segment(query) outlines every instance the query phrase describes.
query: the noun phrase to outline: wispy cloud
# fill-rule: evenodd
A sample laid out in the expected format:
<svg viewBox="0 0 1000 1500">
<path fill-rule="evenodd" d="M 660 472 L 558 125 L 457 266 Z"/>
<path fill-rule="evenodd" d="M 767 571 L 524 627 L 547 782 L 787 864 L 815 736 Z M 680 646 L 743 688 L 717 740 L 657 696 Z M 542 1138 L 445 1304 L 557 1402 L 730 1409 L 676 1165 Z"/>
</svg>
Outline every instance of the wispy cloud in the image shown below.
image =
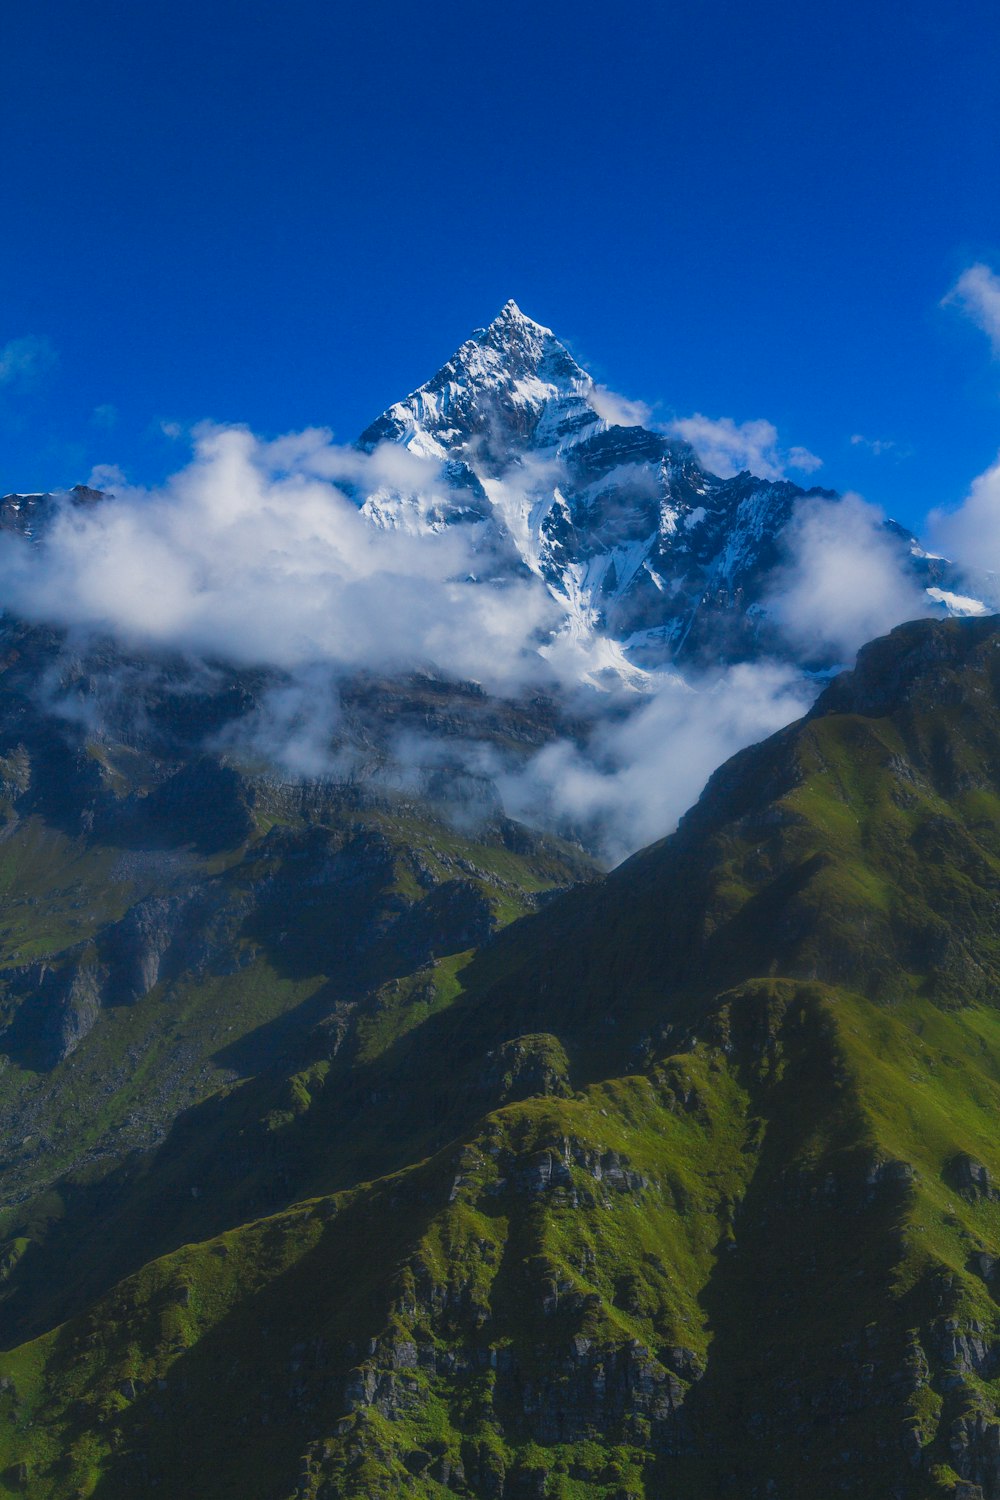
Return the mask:
<svg viewBox="0 0 1000 1500">
<path fill-rule="evenodd" d="M 49 340 L 43 336 L 28 335 L 8 341 L 0 349 L 0 386 L 12 390 L 33 390 L 57 362 L 56 352 Z"/>
<path fill-rule="evenodd" d="M 943 300 L 942 305 L 957 305 L 989 338 L 995 354 L 1000 355 L 1000 277 L 985 263 L 979 262 L 966 269 Z"/>
<path fill-rule="evenodd" d="M 117 408 L 111 403 L 104 403 L 95 407 L 91 414 L 91 424 L 95 427 L 105 430 L 111 430 L 117 425 L 119 414 Z"/>
<path fill-rule="evenodd" d="M 596 385 L 591 388 L 588 399 L 595 412 L 604 420 L 614 425 L 625 426 L 644 426 L 648 424 L 652 416 L 651 408 L 644 402 L 627 398 L 602 385 Z"/>
<path fill-rule="evenodd" d="M 95 465 L 92 469 L 87 481 L 88 487 L 106 492 L 115 491 L 127 487 L 128 483 L 126 476 L 117 464 L 107 463 Z"/>
<path fill-rule="evenodd" d="M 821 468 L 823 461 L 804 447 L 794 446 L 786 450 L 781 448 L 777 429 L 770 421 L 759 419 L 738 423 L 730 417 L 713 419 L 697 412 L 690 416 L 674 420 L 666 430 L 691 444 L 703 465 L 711 472 L 725 478 L 746 470 L 764 479 L 773 480 L 784 478 L 789 469 L 808 474 Z"/>
<path fill-rule="evenodd" d="M 849 438 L 852 446 L 859 447 L 869 452 L 874 456 L 881 456 L 897 448 L 896 440 L 886 439 L 871 439 L 859 433 L 855 433 Z"/>
</svg>

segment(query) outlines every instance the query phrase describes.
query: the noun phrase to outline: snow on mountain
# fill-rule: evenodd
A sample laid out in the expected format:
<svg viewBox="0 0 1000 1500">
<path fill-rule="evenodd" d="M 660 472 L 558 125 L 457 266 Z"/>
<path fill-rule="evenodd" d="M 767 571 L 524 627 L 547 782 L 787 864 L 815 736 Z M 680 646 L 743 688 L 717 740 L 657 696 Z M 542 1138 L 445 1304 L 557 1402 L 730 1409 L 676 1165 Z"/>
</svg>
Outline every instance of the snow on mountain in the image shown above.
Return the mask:
<svg viewBox="0 0 1000 1500">
<path fill-rule="evenodd" d="M 488 328 L 476 331 L 432 379 L 386 411 L 360 438 L 360 445 L 368 450 L 384 440 L 400 443 L 418 455 L 450 460 L 459 456 L 475 462 L 476 473 L 498 475 L 510 466 L 512 455 L 524 452 L 553 455 L 595 430 L 606 427 L 591 403 L 594 383 L 550 330 L 526 317 L 511 300 Z"/>
<path fill-rule="evenodd" d="M 28 540 L 36 539 L 42 535 L 54 516 L 58 499 L 65 498 L 73 508 L 84 508 L 105 498 L 102 492 L 83 485 L 76 485 L 63 495 L 50 492 L 12 493 L 0 497 L 0 532 L 10 532 L 21 536 Z"/>
<path fill-rule="evenodd" d="M 570 676 L 642 686 L 649 671 L 735 663 L 765 654 L 781 654 L 816 672 L 843 658 L 843 641 L 824 640 L 811 621 L 812 643 L 792 644 L 777 612 L 787 602 L 789 523 L 800 516 L 803 502 L 845 516 L 852 508 L 832 491 L 742 473 L 724 479 L 707 471 L 687 441 L 643 425 L 613 420 L 643 413 L 637 405 L 608 397 L 553 333 L 508 302 L 490 326 L 476 331 L 429 381 L 387 409 L 358 439 L 358 449 L 394 459 L 370 470 L 397 478 L 353 497 L 373 527 L 431 534 L 465 527 L 472 579 L 486 586 L 535 575 L 563 610 L 563 628 L 542 652 L 562 658 Z M 972 581 L 946 560 L 924 551 L 906 529 L 887 521 L 875 539 L 888 573 L 909 579 L 903 603 L 861 613 L 867 635 L 879 633 L 908 610 L 961 615 L 981 613 L 997 603 L 996 580 Z M 105 497 L 80 485 L 65 495 L 9 495 L 0 499 L 0 529 L 38 543 L 62 506 L 88 507 Z M 877 516 L 861 539 L 850 541 L 834 588 L 879 599 L 878 574 L 853 567 L 852 557 L 869 549 Z"/>
<path fill-rule="evenodd" d="M 441 463 L 447 496 L 428 507 L 419 496 L 385 488 L 364 499 L 364 510 L 377 526 L 434 530 L 459 524 L 476 526 L 484 581 L 528 571 L 542 578 L 566 614 L 566 632 L 576 640 L 606 641 L 607 670 L 657 668 L 670 661 L 732 662 L 774 647 L 773 626 L 764 602 L 783 558 L 783 534 L 799 501 L 808 496 L 835 504 L 839 497 L 832 491 L 759 478 L 746 471 L 726 480 L 705 472 L 690 444 L 639 425 L 621 426 L 604 419 L 599 389 L 549 329 L 527 318 L 511 300 L 487 328 L 476 331 L 426 384 L 389 408 L 361 436 L 358 446 L 369 452 L 385 442 Z M 890 522 L 885 533 L 933 605 L 945 612 L 966 613 L 981 602 L 965 598 L 951 564 L 922 551 L 908 532 Z"/>
</svg>

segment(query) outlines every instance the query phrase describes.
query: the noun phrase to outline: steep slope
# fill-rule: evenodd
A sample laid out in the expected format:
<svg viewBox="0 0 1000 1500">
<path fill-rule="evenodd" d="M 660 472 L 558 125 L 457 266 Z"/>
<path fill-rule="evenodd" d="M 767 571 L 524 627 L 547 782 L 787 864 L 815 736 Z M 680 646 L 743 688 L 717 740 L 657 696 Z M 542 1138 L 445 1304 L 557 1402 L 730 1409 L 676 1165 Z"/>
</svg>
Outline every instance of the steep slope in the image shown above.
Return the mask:
<svg viewBox="0 0 1000 1500">
<path fill-rule="evenodd" d="M 384 487 L 365 499 L 364 510 L 378 526 L 432 531 L 455 525 L 478 525 L 484 579 L 528 570 L 542 577 L 566 613 L 568 630 L 580 638 L 605 637 L 624 651 L 622 662 L 648 668 L 670 660 L 717 663 L 784 648 L 770 625 L 766 606 L 784 556 L 783 535 L 796 507 L 806 496 L 836 504 L 836 493 L 742 473 L 724 480 L 705 471 L 688 443 L 639 425 L 620 425 L 616 406 L 552 333 L 508 302 L 493 323 L 473 334 L 431 380 L 386 410 L 358 439 L 365 452 L 389 442 L 441 463 L 452 496 L 448 501 Z M 964 597 L 968 587 L 947 560 L 927 555 L 906 530 L 890 522 L 884 533 L 904 575 L 909 573 L 942 613 L 975 612 L 983 606 Z"/>
<path fill-rule="evenodd" d="M 75 655 L 61 636 L 5 621 L 0 639 L 0 1239 L 0 1338 L 8 1343 L 57 1320 L 150 1256 L 183 1242 L 183 1212 L 168 1206 L 165 1169 L 141 1213 L 127 1217 L 148 1185 L 152 1156 L 183 1114 L 232 1095 L 278 1110 L 287 1075 L 316 1055 L 350 1053 L 381 1007 L 384 987 L 405 987 L 411 996 L 400 1030 L 431 1008 L 428 974 L 453 970 L 470 950 L 554 889 L 593 876 L 583 852 L 506 820 L 488 782 L 446 759 L 441 749 L 466 734 L 523 755 L 563 723 L 542 699 L 525 709 L 437 679 L 359 680 L 344 688 L 338 734 L 367 773 L 340 783 L 284 781 L 249 756 L 206 748 L 252 718 L 274 675 L 130 658 L 106 642 Z M 200 1233 L 291 1200 L 279 1167 L 262 1182 L 226 1180 L 204 1202 Z M 406 791 L 377 777 L 387 736 L 417 728 L 438 735 L 438 753 L 421 778 L 414 763 Z M 191 1210 L 203 1205 L 192 1180 L 181 1167 L 179 1194 Z M 117 1213 L 122 1225 L 109 1252 L 107 1232 Z M 81 696 L 97 713 L 73 711 Z"/>
<path fill-rule="evenodd" d="M 415 1015 L 408 987 L 389 985 L 345 1056 L 328 1048 L 288 1075 L 283 1105 L 239 1090 L 217 1102 L 208 1144 L 219 1174 L 186 1179 L 214 1198 L 227 1178 L 261 1170 L 269 1141 L 303 1201 L 151 1261 L 60 1327 L 3 1356 L 0 1494 L 113 1497 L 150 1491 L 282 1499 L 365 1495 L 625 1497 L 974 1496 L 1000 1495 L 1000 1325 L 994 1272 L 1000 1258 L 1000 1018 L 994 1003 L 1000 977 L 1000 620 L 908 625 L 868 648 L 803 721 L 723 766 L 676 835 L 510 927 L 444 978 L 433 968 Z M 198 1127 L 165 1142 L 159 1161 L 171 1215 L 186 1163 L 201 1163 Z"/>
</svg>

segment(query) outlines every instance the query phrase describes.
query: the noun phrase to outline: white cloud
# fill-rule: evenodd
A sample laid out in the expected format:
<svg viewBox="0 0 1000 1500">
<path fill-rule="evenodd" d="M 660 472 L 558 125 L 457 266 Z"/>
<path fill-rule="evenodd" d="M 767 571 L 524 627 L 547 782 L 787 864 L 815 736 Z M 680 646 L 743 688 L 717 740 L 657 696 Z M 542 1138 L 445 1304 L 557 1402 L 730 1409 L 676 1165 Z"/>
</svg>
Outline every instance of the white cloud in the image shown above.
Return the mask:
<svg viewBox="0 0 1000 1500">
<path fill-rule="evenodd" d="M 55 351 L 48 338 L 32 335 L 12 339 L 0 349 L 0 386 L 15 390 L 28 390 L 36 387 L 58 360 Z"/>
<path fill-rule="evenodd" d="M 574 825 L 602 846 L 607 859 L 615 861 L 672 830 L 680 816 L 693 804 L 711 772 L 736 751 L 775 732 L 805 711 L 817 689 L 790 666 L 764 662 L 732 666 L 716 677 L 693 685 L 672 674 L 661 674 L 656 691 L 629 716 L 600 723 L 587 745 L 563 739 L 542 749 L 522 772 L 498 778 L 504 804 L 513 816 L 552 826 Z"/>
<path fill-rule="evenodd" d="M 67 508 L 55 519 L 42 545 L 30 548 L 11 537 L 0 538 L 0 603 L 26 617 L 103 630 L 129 641 L 287 668 L 322 659 L 351 668 L 401 669 L 430 663 L 497 688 L 545 673 L 531 642 L 557 625 L 560 614 L 540 581 L 526 578 L 499 589 L 472 584 L 480 528 L 451 528 L 439 535 L 415 536 L 399 531 L 377 532 L 327 476 L 335 474 L 366 485 L 413 474 L 415 463 L 427 481 L 427 463 L 380 449 L 373 457 L 332 447 L 322 431 L 299 434 L 267 444 L 242 429 L 200 428 L 193 461 L 154 492 L 120 486 L 121 476 L 105 467 L 91 477 L 115 483 L 116 501 L 82 511 Z"/>
<path fill-rule="evenodd" d="M 704 467 L 724 479 L 746 470 L 763 479 L 775 480 L 785 477 L 788 468 L 809 474 L 821 467 L 823 461 L 803 447 L 795 446 L 785 452 L 780 448 L 777 428 L 763 418 L 739 423 L 728 417 L 713 419 L 696 412 L 689 417 L 674 420 L 666 430 L 690 443 Z"/>
<path fill-rule="evenodd" d="M 775 580 L 767 606 L 797 650 L 849 661 L 861 645 L 904 621 L 932 611 L 927 595 L 904 569 L 898 541 L 885 529 L 883 512 L 850 493 L 837 503 L 815 498 L 800 501 L 785 534 L 788 561 Z"/>
<path fill-rule="evenodd" d="M 625 664 L 616 643 L 561 631 L 566 617 L 537 578 L 522 576 L 501 586 L 472 580 L 492 576 L 488 526 L 473 522 L 420 533 L 374 525 L 359 503 L 374 495 L 414 494 L 430 514 L 444 494 L 439 463 L 386 444 L 370 455 L 336 446 L 320 428 L 264 443 L 242 428 L 198 428 L 193 458 L 157 490 L 132 489 L 109 465 L 93 473 L 92 483 L 116 488 L 118 498 L 96 507 L 63 509 L 38 544 L 0 535 L 0 605 L 26 618 L 115 634 L 126 646 L 159 647 L 200 660 L 221 660 L 276 669 L 254 713 L 220 742 L 222 747 L 297 776 L 347 775 L 346 750 L 333 748 L 340 722 L 338 686 L 344 675 L 364 669 L 388 673 L 429 665 L 457 678 L 474 678 L 497 694 L 515 694 L 526 686 L 600 680 Z M 589 736 L 552 743 L 517 768 L 492 748 L 449 738 L 445 752 L 476 776 L 495 775 L 510 815 L 588 831 L 614 859 L 670 830 L 721 760 L 798 716 L 816 690 L 793 667 L 765 662 L 738 666 L 692 684 L 671 673 L 639 674 L 648 693 L 573 699 L 592 727 Z M 848 659 L 861 642 L 928 608 L 928 600 L 900 569 L 901 553 L 876 509 L 851 496 L 840 503 L 802 500 L 788 532 L 788 561 L 769 602 L 772 613 L 798 649 Z M 537 476 L 489 481 L 497 509 L 515 527 Z M 396 766 L 379 774 L 420 776 L 443 758 L 441 746 L 399 745 Z M 125 714 L 135 698 L 124 679 L 105 694 Z M 1000 482 L 997 477 L 991 512 L 1000 556 Z"/>
<path fill-rule="evenodd" d="M 784 461 L 788 468 L 807 474 L 815 472 L 823 466 L 823 460 L 800 445 L 794 445 L 788 451 Z"/>
<path fill-rule="evenodd" d="M 119 466 L 115 464 L 98 464 L 93 467 L 87 481 L 87 485 L 91 488 L 106 492 L 119 490 L 128 486 L 127 478 Z"/>
<path fill-rule="evenodd" d="M 611 424 L 626 427 L 647 425 L 652 415 L 651 409 L 646 403 L 624 397 L 601 385 L 594 385 L 590 390 L 588 398 L 589 403 L 599 417 Z"/>
<path fill-rule="evenodd" d="M 968 495 L 960 507 L 950 513 L 941 509 L 930 512 L 928 524 L 933 543 L 949 553 L 961 565 L 973 572 L 1000 572 L 1000 454 L 996 462 L 973 481 Z"/>
<path fill-rule="evenodd" d="M 989 338 L 996 354 L 1000 355 L 1000 279 L 989 266 L 983 263 L 976 263 L 963 272 L 952 289 L 943 300 L 943 305 L 957 304 Z"/>
</svg>

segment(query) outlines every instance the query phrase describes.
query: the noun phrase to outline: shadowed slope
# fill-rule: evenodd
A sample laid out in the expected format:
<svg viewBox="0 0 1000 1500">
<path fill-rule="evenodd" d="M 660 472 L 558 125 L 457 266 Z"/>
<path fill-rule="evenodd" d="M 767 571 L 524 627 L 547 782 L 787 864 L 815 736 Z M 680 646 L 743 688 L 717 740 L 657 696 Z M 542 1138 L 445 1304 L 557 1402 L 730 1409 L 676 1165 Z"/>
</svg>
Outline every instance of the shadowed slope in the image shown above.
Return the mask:
<svg viewBox="0 0 1000 1500">
<path fill-rule="evenodd" d="M 222 1160 L 247 1164 L 269 1129 L 303 1202 L 147 1264 L 61 1328 L 5 1355 L 0 1494 L 119 1497 L 149 1490 L 279 1500 L 410 1494 L 610 1500 L 703 1496 L 778 1497 L 1000 1495 L 1000 1153 L 995 1126 L 1000 1106 L 1000 621 L 909 625 L 870 647 L 805 720 L 723 766 L 676 835 L 502 932 L 406 1023 L 407 993 L 387 989 L 349 1051 L 292 1075 L 283 1119 L 248 1096 L 219 1102 L 214 1140 Z M 200 1157 L 197 1132 L 164 1148 L 165 1181 Z M 246 1133 L 234 1157 L 226 1117 Z"/>
</svg>

